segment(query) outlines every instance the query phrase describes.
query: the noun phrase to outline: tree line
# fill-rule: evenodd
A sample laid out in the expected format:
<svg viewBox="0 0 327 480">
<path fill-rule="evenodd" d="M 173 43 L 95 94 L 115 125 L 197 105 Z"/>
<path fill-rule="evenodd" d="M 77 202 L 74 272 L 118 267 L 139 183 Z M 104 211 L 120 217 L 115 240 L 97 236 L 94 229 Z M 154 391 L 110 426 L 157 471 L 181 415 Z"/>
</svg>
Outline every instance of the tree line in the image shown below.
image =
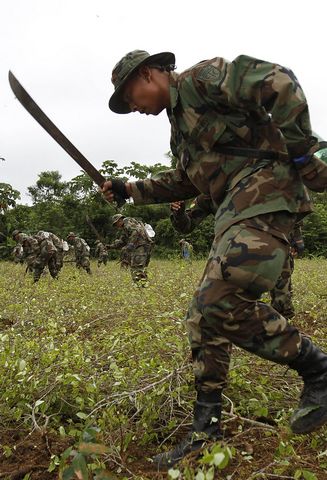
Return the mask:
<svg viewBox="0 0 327 480">
<path fill-rule="evenodd" d="M 59 171 L 44 171 L 39 174 L 35 185 L 28 187 L 28 192 L 33 205 L 19 205 L 20 193 L 7 183 L 0 183 L 0 258 L 5 259 L 10 258 L 14 242 L 11 237 L 12 231 L 17 228 L 24 232 L 33 234 L 40 230 L 51 231 L 64 239 L 71 230 L 83 238 L 93 247 L 98 232 L 99 236 L 109 243 L 117 236 L 117 231 L 111 226 L 111 218 L 117 211 L 115 205 L 106 203 L 95 184 L 84 172 L 67 182 L 63 181 Z M 156 233 L 154 255 L 167 258 L 171 255 L 178 256 L 179 248 L 178 243 L 182 236 L 174 230 L 169 219 L 170 209 L 168 204 L 141 206 L 135 206 L 131 203 L 127 203 L 120 212 L 127 216 L 135 217 L 152 226 Z M 305 255 L 320 256 L 327 256 L 327 193 L 319 194 L 312 195 L 316 211 L 304 220 L 303 234 L 305 243 Z M 149 166 L 133 162 L 129 166 L 120 168 L 114 160 L 105 160 L 100 170 L 103 176 L 139 179 L 148 178 L 163 170 L 170 168 L 159 163 Z M 213 227 L 214 219 L 211 214 L 201 225 L 185 238 L 192 243 L 195 253 L 200 256 L 207 254 L 213 239 Z M 172 167 L 175 159 L 168 153 Z M 113 259 L 116 253 L 111 251 L 110 254 Z"/>
</svg>

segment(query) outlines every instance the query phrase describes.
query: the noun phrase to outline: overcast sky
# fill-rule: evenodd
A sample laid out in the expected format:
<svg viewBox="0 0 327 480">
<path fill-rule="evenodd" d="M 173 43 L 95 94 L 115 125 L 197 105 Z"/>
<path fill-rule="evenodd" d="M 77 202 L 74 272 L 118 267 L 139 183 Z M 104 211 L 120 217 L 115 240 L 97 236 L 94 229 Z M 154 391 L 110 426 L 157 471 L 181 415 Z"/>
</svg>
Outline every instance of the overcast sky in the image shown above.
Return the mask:
<svg viewBox="0 0 327 480">
<path fill-rule="evenodd" d="M 169 149 L 169 124 L 164 111 L 159 117 L 146 117 L 139 114 L 117 115 L 108 110 L 108 99 L 113 90 L 110 80 L 112 67 L 127 52 L 136 49 L 144 49 L 152 54 L 169 50 L 176 54 L 177 71 L 181 71 L 201 60 L 218 56 L 232 60 L 241 53 L 282 64 L 294 71 L 303 87 L 309 103 L 313 129 L 327 140 L 327 100 L 326 17 L 324 3 L 317 0 L 275 0 L 271 2 L 260 0 L 204 0 L 200 1 L 186 0 L 127 0 L 123 1 L 97 0 L 0 0 L 0 156 L 7 160 L 0 163 L 0 182 L 8 183 L 21 192 L 23 204 L 29 202 L 27 187 L 35 183 L 40 172 L 46 170 L 58 170 L 66 181 L 80 173 L 79 167 L 51 138 L 22 107 L 11 92 L 8 81 L 8 69 L 12 71 L 43 110 L 84 155 L 98 168 L 104 160 L 113 159 L 122 167 L 133 161 L 145 164 L 168 163 L 165 154 Z"/>
</svg>

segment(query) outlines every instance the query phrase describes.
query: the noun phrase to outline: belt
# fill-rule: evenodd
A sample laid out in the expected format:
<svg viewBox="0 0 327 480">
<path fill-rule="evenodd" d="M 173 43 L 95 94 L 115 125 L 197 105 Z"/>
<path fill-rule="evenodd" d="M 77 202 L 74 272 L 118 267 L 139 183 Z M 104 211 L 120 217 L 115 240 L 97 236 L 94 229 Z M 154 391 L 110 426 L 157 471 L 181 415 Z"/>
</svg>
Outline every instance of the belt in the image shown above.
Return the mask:
<svg viewBox="0 0 327 480">
<path fill-rule="evenodd" d="M 236 147 L 222 146 L 214 146 L 213 149 L 215 151 L 222 154 L 239 156 L 250 157 L 255 157 L 261 159 L 283 159 L 285 160 L 289 158 L 288 154 L 286 153 L 269 150 L 263 150 L 251 148 Z"/>
</svg>

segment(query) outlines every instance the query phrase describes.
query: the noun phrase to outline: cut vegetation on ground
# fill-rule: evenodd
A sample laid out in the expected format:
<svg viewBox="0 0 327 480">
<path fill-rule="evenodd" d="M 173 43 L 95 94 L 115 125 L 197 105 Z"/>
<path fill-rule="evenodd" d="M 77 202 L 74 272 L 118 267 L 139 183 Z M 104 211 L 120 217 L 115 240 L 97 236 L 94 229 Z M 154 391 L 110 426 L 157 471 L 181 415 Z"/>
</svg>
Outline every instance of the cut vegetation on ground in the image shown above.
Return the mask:
<svg viewBox="0 0 327 480">
<path fill-rule="evenodd" d="M 121 271 L 113 261 L 105 269 L 93 267 L 92 277 L 66 263 L 58 282 L 45 275 L 35 286 L 29 277 L 24 275 L 24 266 L 3 262 L 0 266 L 0 479 L 48 480 L 53 479 L 160 479 L 165 478 L 206 480 L 287 479 L 323 480 L 327 478 L 327 428 L 306 436 L 293 436 L 288 427 L 288 420 L 301 391 L 301 381 L 291 371 L 234 348 L 228 388 L 225 392 L 223 421 L 224 441 L 210 446 L 199 455 L 194 453 L 167 473 L 154 472 L 150 459 L 155 453 L 167 449 L 179 439 L 190 426 L 194 393 L 189 347 L 183 323 L 183 317 L 195 286 L 204 266 L 204 260 L 191 263 L 153 260 L 149 268 L 150 286 L 146 289 L 137 288 L 131 282 L 129 272 Z M 297 313 L 295 323 L 321 347 L 327 350 L 327 260 L 323 259 L 297 260 L 294 278 L 294 300 Z"/>
</svg>

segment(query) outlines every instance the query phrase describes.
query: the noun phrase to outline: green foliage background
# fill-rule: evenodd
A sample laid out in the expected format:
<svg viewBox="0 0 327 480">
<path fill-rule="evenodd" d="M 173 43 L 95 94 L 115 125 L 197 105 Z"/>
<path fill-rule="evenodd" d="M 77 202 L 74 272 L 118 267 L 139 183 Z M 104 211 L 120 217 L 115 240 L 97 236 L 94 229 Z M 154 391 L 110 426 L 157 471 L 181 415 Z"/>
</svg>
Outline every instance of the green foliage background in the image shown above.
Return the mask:
<svg viewBox="0 0 327 480">
<path fill-rule="evenodd" d="M 63 182 L 59 171 L 44 171 L 39 174 L 36 184 L 28 188 L 32 202 L 31 206 L 17 204 L 20 194 L 8 184 L 0 183 L 0 258 L 9 258 L 14 244 L 11 238 L 11 233 L 14 229 L 18 228 L 27 233 L 35 233 L 39 230 L 46 230 L 51 231 L 63 238 L 72 230 L 84 238 L 93 247 L 97 237 L 85 218 L 89 217 L 100 235 L 109 242 L 118 234 L 111 224 L 111 216 L 117 212 L 115 206 L 106 203 L 94 184 L 86 174 L 82 173 L 68 182 Z M 127 203 L 120 212 L 126 215 L 138 218 L 152 225 L 156 232 L 156 246 L 154 256 L 167 258 L 179 254 L 178 241 L 183 237 L 172 228 L 169 218 L 170 212 L 168 204 L 135 207 L 132 203 Z M 322 194 L 312 194 L 315 207 L 314 213 L 305 218 L 304 223 L 305 255 L 314 256 L 327 256 L 327 193 Z M 101 170 L 104 176 L 139 179 L 143 179 L 154 175 L 160 171 L 169 168 L 161 164 L 150 166 L 143 165 L 133 162 L 129 167 L 120 168 L 113 160 L 108 160 L 103 163 Z M 202 221 L 201 226 L 185 237 L 193 244 L 195 254 L 199 256 L 206 256 L 213 238 L 213 215 Z M 111 258 L 116 258 L 116 252 L 110 251 Z M 175 159 L 168 155 L 173 167 Z"/>
</svg>

